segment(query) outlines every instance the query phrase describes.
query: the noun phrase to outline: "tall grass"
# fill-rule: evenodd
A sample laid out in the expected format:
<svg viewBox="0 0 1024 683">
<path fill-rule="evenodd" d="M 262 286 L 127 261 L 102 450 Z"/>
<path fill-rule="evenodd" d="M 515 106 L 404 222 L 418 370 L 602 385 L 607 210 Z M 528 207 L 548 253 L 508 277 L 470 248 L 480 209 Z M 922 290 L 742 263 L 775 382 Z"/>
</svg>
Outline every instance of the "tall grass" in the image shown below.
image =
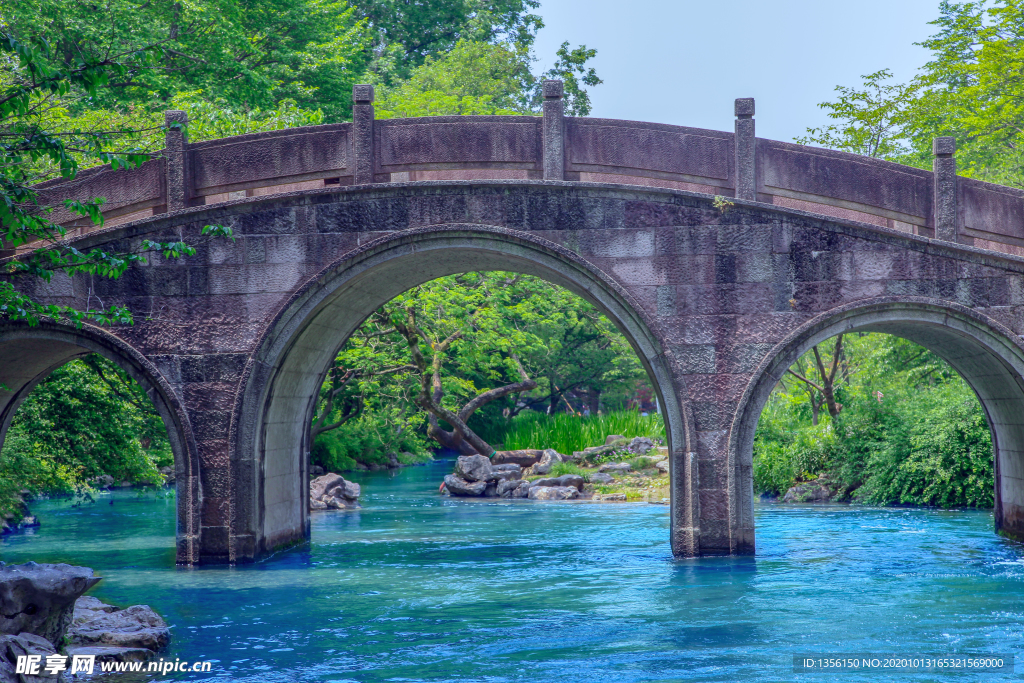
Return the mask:
<svg viewBox="0 0 1024 683">
<path fill-rule="evenodd" d="M 642 415 L 637 411 L 626 410 L 608 413 L 600 416 L 580 417 L 564 413 L 549 415 L 534 411 L 524 412 L 514 418 L 505 434 L 504 445 L 507 450 L 552 448 L 565 455 L 588 447 L 604 445 L 606 437 L 613 434 L 629 437 L 641 436 L 664 439 L 665 435 L 664 423 L 661 414 Z"/>
</svg>

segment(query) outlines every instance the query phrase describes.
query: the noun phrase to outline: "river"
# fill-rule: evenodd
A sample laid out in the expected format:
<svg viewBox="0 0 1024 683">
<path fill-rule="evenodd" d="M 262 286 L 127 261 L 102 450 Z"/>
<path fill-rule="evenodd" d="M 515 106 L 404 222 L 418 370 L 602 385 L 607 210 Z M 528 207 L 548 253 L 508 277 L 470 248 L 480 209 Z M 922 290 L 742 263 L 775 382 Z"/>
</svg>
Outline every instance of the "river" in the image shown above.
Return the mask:
<svg viewBox="0 0 1024 683">
<path fill-rule="evenodd" d="M 175 674 L 170 677 L 270 682 L 483 681 L 581 682 L 830 680 L 833 674 L 793 674 L 793 655 L 837 653 L 910 654 L 1014 653 L 1024 671 L 1024 547 L 995 536 L 990 512 L 763 504 L 756 508 L 757 557 L 672 560 L 668 546 L 668 506 L 449 499 L 437 496 L 437 483 L 452 463 L 441 460 L 423 467 L 353 476 L 363 487 L 362 511 L 314 513 L 311 545 L 250 566 L 188 569 L 173 566 L 174 495 L 117 492 L 75 509 L 66 501 L 40 501 L 32 506 L 43 527 L 2 538 L 0 556 L 5 562 L 65 562 L 93 567 L 105 579 L 90 593 L 115 604 L 149 603 L 174 627 L 170 658 L 212 660 L 211 674 Z M 887 680 L 885 672 L 842 674 L 841 681 Z M 984 675 L 985 681 L 1013 678 L 1009 673 Z M 911 680 L 940 680 L 932 674 L 914 674 Z M 974 673 L 951 677 L 977 680 Z"/>
</svg>

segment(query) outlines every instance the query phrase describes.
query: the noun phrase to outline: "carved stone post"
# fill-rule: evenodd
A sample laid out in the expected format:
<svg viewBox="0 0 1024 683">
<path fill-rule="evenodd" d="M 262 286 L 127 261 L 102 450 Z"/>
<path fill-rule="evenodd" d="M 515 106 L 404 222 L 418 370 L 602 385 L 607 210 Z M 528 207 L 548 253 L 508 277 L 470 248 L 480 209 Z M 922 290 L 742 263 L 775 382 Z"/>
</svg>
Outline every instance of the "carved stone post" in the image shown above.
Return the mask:
<svg viewBox="0 0 1024 683">
<path fill-rule="evenodd" d="M 736 118 L 734 144 L 736 180 L 735 197 L 744 200 L 756 201 L 757 195 L 755 122 L 753 118 L 755 111 L 755 102 L 753 98 L 737 98 L 734 105 Z"/>
<path fill-rule="evenodd" d="M 374 90 L 372 85 L 361 84 L 353 86 L 353 111 L 352 142 L 355 184 L 369 184 L 374 182 L 375 161 L 374 140 Z"/>
<path fill-rule="evenodd" d="M 933 139 L 933 166 L 934 188 L 933 192 L 935 239 L 952 242 L 958 242 L 957 215 L 957 189 L 955 153 L 956 145 L 954 137 L 938 137 Z"/>
<path fill-rule="evenodd" d="M 547 180 L 564 180 L 564 117 L 563 84 L 562 80 L 544 80 L 542 87 L 543 99 L 543 178 Z"/>
<path fill-rule="evenodd" d="M 186 151 L 187 139 L 184 128 L 188 124 L 187 114 L 183 111 L 171 110 L 165 112 L 165 144 L 164 157 L 166 200 L 166 210 L 169 212 L 189 207 L 191 196 L 191 178 L 188 172 Z"/>
</svg>

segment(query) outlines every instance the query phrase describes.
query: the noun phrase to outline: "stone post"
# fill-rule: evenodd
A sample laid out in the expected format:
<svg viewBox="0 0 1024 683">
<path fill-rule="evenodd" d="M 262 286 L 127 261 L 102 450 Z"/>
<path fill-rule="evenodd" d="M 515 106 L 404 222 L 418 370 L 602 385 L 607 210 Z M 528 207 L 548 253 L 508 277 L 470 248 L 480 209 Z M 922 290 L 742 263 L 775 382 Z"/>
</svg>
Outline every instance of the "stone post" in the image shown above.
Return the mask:
<svg viewBox="0 0 1024 683">
<path fill-rule="evenodd" d="M 374 89 L 372 85 L 365 84 L 353 85 L 353 110 L 352 143 L 354 170 L 354 184 L 369 184 L 374 182 L 375 161 L 374 138 Z"/>
<path fill-rule="evenodd" d="M 191 195 L 190 178 L 188 173 L 186 152 L 187 138 L 184 128 L 188 124 L 187 114 L 183 111 L 171 110 L 165 112 L 165 145 L 164 156 L 166 203 L 167 213 L 189 207 Z M 181 124 L 176 126 L 172 124 Z"/>
<path fill-rule="evenodd" d="M 934 185 L 933 196 L 935 239 L 952 242 L 958 242 L 957 215 L 957 189 L 955 153 L 956 145 L 954 137 L 938 137 L 933 139 L 933 173 Z"/>
<path fill-rule="evenodd" d="M 545 80 L 542 85 L 543 101 L 543 180 L 564 180 L 564 117 L 563 84 L 562 80 Z"/>
<path fill-rule="evenodd" d="M 734 143 L 736 180 L 735 197 L 744 200 L 756 201 L 757 195 L 755 123 L 753 117 L 755 110 L 755 103 L 754 98 L 739 98 L 735 100 L 734 109 L 736 117 Z"/>
</svg>

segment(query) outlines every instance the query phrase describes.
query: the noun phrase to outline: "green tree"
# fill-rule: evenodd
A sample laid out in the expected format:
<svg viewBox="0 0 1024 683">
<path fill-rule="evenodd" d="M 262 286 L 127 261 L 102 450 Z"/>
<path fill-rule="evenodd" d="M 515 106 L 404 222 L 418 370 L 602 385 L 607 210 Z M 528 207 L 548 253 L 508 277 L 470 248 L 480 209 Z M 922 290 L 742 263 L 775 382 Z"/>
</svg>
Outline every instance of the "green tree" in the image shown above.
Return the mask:
<svg viewBox="0 0 1024 683">
<path fill-rule="evenodd" d="M 957 138 L 958 172 L 964 176 L 1024 188 L 1024 81 L 1019 77 L 1024 67 L 1024 2 L 1019 0 L 941 1 L 938 18 L 933 23 L 939 30 L 921 45 L 931 51 L 931 59 L 908 84 L 893 84 L 888 69 L 865 76 L 862 89 L 838 87 L 839 99 L 821 105 L 837 123 L 808 131 L 799 141 L 878 157 L 930 169 L 932 139 L 943 135 Z"/>
<path fill-rule="evenodd" d="M 586 65 L 596 54 L 596 50 L 583 46 L 570 50 L 567 41 L 559 48 L 554 66 L 540 77 L 533 75 L 530 68 L 533 59 L 527 50 L 508 43 L 490 43 L 459 40 L 449 52 L 435 56 L 428 56 L 421 65 L 412 70 L 409 78 L 391 87 L 381 88 L 376 114 L 381 118 L 400 118 L 417 116 L 478 114 L 489 115 L 539 113 L 543 101 L 541 90 L 543 78 L 563 79 L 566 108 L 568 115 L 585 116 L 592 110 L 587 88 L 602 83 L 594 68 Z"/>
<path fill-rule="evenodd" d="M 994 485 L 991 436 L 981 407 L 971 388 L 941 358 L 912 342 L 883 334 L 846 334 L 833 387 L 843 403 L 842 411 L 817 413 L 822 403 L 821 394 L 802 381 L 796 390 L 783 381 L 771 395 L 759 421 L 755 439 L 754 477 L 756 491 L 779 496 L 795 483 L 824 475 L 837 496 L 870 503 L 992 507 Z M 831 372 L 831 365 L 808 354 L 795 365 L 797 373 Z"/>
<path fill-rule="evenodd" d="M 66 230 L 46 217 L 53 208 L 39 205 L 39 193 L 32 184 L 55 172 L 67 180 L 75 177 L 79 167 L 78 158 L 84 156 L 117 167 L 137 165 L 149 157 L 131 143 L 142 133 L 139 129 L 54 132 L 40 125 L 51 96 L 63 97 L 73 92 L 100 94 L 113 78 L 122 78 L 129 72 L 152 64 L 157 49 L 152 45 L 142 45 L 130 52 L 77 52 L 65 56 L 41 39 L 26 42 L 0 29 L 0 52 L 6 64 L 0 89 L 0 221 L 5 249 L 15 249 L 29 244 L 40 245 L 5 266 L 9 279 L 0 282 L 0 316 L 35 323 L 40 317 L 63 318 L 79 323 L 87 319 L 102 323 L 131 323 L 132 315 L 126 307 L 80 311 L 68 306 L 41 305 L 17 289 L 18 278 L 40 278 L 48 280 L 57 272 L 117 278 L 134 263 L 143 261 L 148 253 L 158 252 L 169 258 L 194 253 L 194 247 L 182 241 L 165 243 L 143 240 L 136 252 L 116 253 L 97 248 L 83 252 L 60 242 Z M 65 207 L 102 225 L 102 197 L 65 201 Z M 203 234 L 230 236 L 230 230 L 219 226 L 205 226 Z"/>
<path fill-rule="evenodd" d="M 14 417 L 0 459 L 0 481 L 16 481 L 19 494 L 24 488 L 33 494 L 44 492 L 69 492 L 100 475 L 108 475 L 118 482 L 161 484 L 163 479 L 157 468 L 174 464 L 164 424 L 144 391 L 117 366 L 99 356 L 88 356 L 71 362 L 57 369 L 30 392 Z M 0 513 L 9 512 L 16 499 L 0 489 Z"/>
<path fill-rule="evenodd" d="M 393 87 L 382 90 L 376 109 L 378 118 L 401 118 L 419 116 L 473 114 L 518 114 L 531 112 L 531 98 L 535 80 L 530 72 L 527 55 L 506 44 L 494 44 L 461 40 L 450 51 L 437 56 L 428 56 L 422 65 L 413 70 L 410 78 Z"/>
<path fill-rule="evenodd" d="M 501 439 L 512 418 L 530 403 L 558 404 L 568 392 L 583 387 L 605 389 L 614 384 L 629 383 L 644 375 L 637 358 L 621 334 L 589 303 L 561 288 L 531 276 L 496 272 L 458 275 L 437 279 L 408 291 L 377 311 L 356 331 L 339 354 L 322 390 L 314 427 L 324 434 L 322 427 L 354 419 L 355 405 L 364 408 L 360 418 L 368 419 L 386 408 L 404 416 L 391 422 L 396 430 L 420 429 L 436 443 L 466 453 L 491 451 L 491 440 Z"/>
<path fill-rule="evenodd" d="M 530 12 L 540 6 L 538 0 L 424 0 L 414 3 L 407 0 L 355 0 L 360 14 L 366 18 L 374 34 L 373 52 L 375 56 L 371 71 L 374 75 L 374 82 L 388 87 L 410 77 L 412 70 L 421 65 L 430 57 L 437 57 L 454 49 L 459 42 L 506 44 L 516 53 L 527 54 L 534 41 L 536 33 L 543 25 L 541 18 Z"/>
<path fill-rule="evenodd" d="M 97 55 L 130 55 L 141 48 L 159 47 L 159 61 L 141 63 L 120 59 L 123 69 L 109 73 L 105 87 L 74 103 L 84 109 L 120 110 L 130 105 L 159 110 L 180 92 L 201 90 L 208 101 L 224 100 L 233 109 L 274 109 L 281 100 L 291 98 L 303 107 L 323 110 L 328 121 L 341 121 L 351 114 L 351 86 L 359 80 L 370 58 L 371 35 L 366 22 L 347 3 L 328 0 L 273 0 L 258 3 L 224 0 L 190 3 L 160 0 L 141 4 L 124 0 L 107 0 L 98 6 L 84 0 L 28 0 L 5 7 L 4 16 L 9 33 L 23 43 L 45 37 L 51 43 L 53 55 L 64 63 L 89 62 Z"/>
</svg>

